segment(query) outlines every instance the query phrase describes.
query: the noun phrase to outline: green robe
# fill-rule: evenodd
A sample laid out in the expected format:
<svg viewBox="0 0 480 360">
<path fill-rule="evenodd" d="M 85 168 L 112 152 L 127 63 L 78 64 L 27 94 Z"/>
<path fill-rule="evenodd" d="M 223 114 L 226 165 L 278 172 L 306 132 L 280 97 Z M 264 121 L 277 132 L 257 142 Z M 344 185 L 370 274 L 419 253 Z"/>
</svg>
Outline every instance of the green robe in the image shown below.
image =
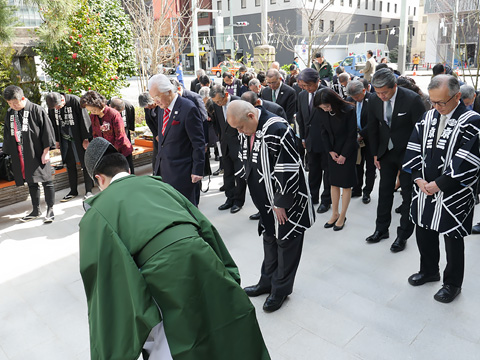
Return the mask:
<svg viewBox="0 0 480 360">
<path fill-rule="evenodd" d="M 226 360 L 266 360 L 270 358 L 257 323 L 254 307 L 239 285 L 240 279 L 238 270 L 214 226 L 184 197 L 170 186 L 162 182 L 161 178 L 148 176 L 136 177 L 132 175 L 113 181 L 106 190 L 86 201 L 87 211 L 80 223 L 80 268 L 88 302 L 91 354 L 92 360 L 137 359 L 152 328 L 162 320 L 173 360 Z M 159 238 L 165 229 L 182 224 L 192 224 L 201 235 L 170 237 L 140 268 L 133 258 L 155 238 Z"/>
</svg>

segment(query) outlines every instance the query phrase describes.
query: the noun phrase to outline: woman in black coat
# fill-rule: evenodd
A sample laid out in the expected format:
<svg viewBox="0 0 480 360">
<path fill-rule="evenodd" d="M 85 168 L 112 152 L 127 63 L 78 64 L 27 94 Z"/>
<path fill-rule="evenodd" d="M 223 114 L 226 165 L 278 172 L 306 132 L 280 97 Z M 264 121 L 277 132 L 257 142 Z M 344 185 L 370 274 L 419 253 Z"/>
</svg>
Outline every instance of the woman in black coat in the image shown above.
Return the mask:
<svg viewBox="0 0 480 360">
<path fill-rule="evenodd" d="M 316 93 L 314 99 L 314 106 L 323 110 L 327 115 L 322 118 L 321 130 L 322 136 L 322 141 L 327 151 L 330 155 L 328 165 L 331 188 L 332 208 L 332 215 L 330 219 L 324 226 L 326 228 L 333 228 L 334 231 L 342 230 L 346 221 L 346 214 L 351 197 L 352 187 L 356 185 L 356 165 L 358 144 L 357 141 L 357 128 L 355 106 L 344 100 L 335 92 L 331 89 L 327 88 L 323 88 Z M 341 192 L 341 188 L 343 189 L 342 196 L 342 208 L 339 213 L 339 204 Z"/>
</svg>

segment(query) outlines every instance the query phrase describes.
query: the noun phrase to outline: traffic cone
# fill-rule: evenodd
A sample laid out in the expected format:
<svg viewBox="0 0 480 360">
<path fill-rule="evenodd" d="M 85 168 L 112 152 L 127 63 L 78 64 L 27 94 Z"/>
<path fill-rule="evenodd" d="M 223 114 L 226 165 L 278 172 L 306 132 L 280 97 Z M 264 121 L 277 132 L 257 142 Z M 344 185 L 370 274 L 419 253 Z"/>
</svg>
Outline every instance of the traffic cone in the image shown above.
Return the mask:
<svg viewBox="0 0 480 360">
<path fill-rule="evenodd" d="M 457 65 L 456 71 L 456 75 L 459 76 L 459 69 Z"/>
<path fill-rule="evenodd" d="M 417 75 L 416 71 L 416 67 L 413 72 L 412 76 L 416 76 Z"/>
</svg>

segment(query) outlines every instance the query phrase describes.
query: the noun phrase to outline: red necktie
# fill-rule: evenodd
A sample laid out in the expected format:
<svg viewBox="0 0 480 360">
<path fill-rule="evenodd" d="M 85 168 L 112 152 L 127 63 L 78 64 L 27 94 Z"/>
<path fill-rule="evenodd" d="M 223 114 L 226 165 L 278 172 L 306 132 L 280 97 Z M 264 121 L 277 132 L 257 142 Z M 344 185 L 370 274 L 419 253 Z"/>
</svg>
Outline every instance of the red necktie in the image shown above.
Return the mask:
<svg viewBox="0 0 480 360">
<path fill-rule="evenodd" d="M 169 119 L 170 109 L 166 108 L 164 111 L 163 117 L 162 132 L 162 137 L 165 133 L 165 130 Z"/>
</svg>

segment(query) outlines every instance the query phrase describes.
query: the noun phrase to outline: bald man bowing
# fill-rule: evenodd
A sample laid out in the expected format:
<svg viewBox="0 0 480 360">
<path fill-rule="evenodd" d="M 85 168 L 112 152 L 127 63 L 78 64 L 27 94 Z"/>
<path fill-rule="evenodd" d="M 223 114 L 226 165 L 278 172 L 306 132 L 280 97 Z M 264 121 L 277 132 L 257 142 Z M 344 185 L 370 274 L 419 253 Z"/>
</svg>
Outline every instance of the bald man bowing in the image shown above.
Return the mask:
<svg viewBox="0 0 480 360">
<path fill-rule="evenodd" d="M 263 307 L 265 311 L 275 311 L 279 309 L 288 295 L 292 294 L 295 275 L 300 261 L 305 230 L 314 224 L 314 211 L 304 169 L 295 144 L 295 134 L 286 120 L 276 116 L 262 108 L 256 108 L 251 104 L 241 100 L 230 103 L 227 112 L 227 118 L 230 125 L 238 130 L 240 139 L 240 149 L 239 156 L 242 162 L 241 176 L 246 179 L 254 203 L 260 212 L 259 234 L 263 235 L 264 259 L 261 269 L 261 276 L 258 284 L 245 288 L 247 295 L 251 297 L 269 293 Z"/>
</svg>

